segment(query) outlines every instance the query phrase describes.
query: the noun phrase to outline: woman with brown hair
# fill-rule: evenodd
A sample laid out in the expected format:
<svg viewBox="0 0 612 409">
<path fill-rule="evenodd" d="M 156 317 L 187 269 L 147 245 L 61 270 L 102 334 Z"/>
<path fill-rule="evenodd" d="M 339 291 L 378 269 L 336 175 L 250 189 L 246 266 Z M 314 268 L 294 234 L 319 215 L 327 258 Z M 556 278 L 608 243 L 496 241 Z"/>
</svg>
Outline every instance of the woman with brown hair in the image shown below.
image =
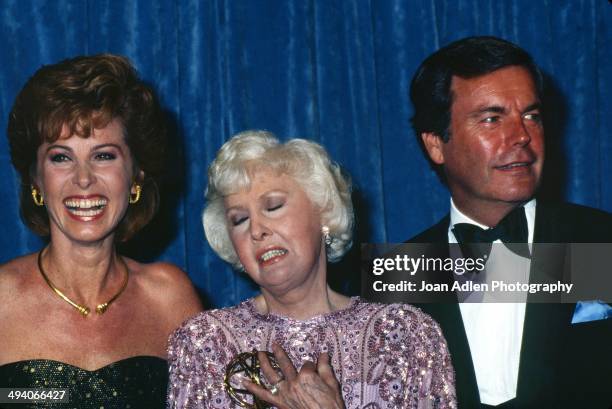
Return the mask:
<svg viewBox="0 0 612 409">
<path fill-rule="evenodd" d="M 127 59 L 109 54 L 71 59 L 39 69 L 19 93 L 10 114 L 8 132 L 12 161 L 21 178 L 21 209 L 24 221 L 36 233 L 49 237 L 49 244 L 38 252 L 15 259 L 0 267 L 0 388 L 68 388 L 70 405 L 82 408 L 119 407 L 164 407 L 167 382 L 166 343 L 169 334 L 185 319 L 202 309 L 199 300 L 187 276 L 175 266 L 164 263 L 143 264 L 119 255 L 115 243 L 126 241 L 151 220 L 159 206 L 158 179 L 164 170 L 167 138 L 159 104 L 151 89 L 141 81 Z"/>
</svg>

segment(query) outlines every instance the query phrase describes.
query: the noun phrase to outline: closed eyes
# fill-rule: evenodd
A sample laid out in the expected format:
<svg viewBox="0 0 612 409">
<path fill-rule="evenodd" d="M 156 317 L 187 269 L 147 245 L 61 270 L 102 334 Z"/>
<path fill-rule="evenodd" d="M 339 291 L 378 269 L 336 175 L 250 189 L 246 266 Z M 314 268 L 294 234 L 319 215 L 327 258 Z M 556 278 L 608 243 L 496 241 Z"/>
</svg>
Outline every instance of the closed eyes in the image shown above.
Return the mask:
<svg viewBox="0 0 612 409">
<path fill-rule="evenodd" d="M 273 205 L 268 207 L 267 210 L 270 211 L 274 211 L 280 209 L 282 206 L 283 208 L 284 203 L 280 203 L 282 204 Z"/>
<path fill-rule="evenodd" d="M 245 222 L 245 221 L 249 218 L 245 216 L 243 217 L 239 217 L 233 218 L 235 217 L 230 218 L 231 222 L 233 226 L 237 226 Z"/>
<path fill-rule="evenodd" d="M 262 203 L 260 210 L 255 210 L 264 213 L 272 213 L 277 211 L 281 209 L 285 206 L 286 202 L 286 197 L 269 197 L 264 199 Z M 234 209 L 228 213 L 228 219 L 232 226 L 238 226 L 242 224 L 249 219 L 249 216 L 245 209 Z"/>
</svg>

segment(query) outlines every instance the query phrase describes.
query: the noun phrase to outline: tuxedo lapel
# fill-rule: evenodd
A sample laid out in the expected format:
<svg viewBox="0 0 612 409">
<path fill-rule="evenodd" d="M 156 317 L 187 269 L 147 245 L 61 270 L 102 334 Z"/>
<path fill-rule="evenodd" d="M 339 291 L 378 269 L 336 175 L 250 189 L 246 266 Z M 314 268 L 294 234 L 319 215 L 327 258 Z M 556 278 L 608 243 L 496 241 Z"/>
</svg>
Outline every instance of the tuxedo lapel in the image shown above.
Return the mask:
<svg viewBox="0 0 612 409">
<path fill-rule="evenodd" d="M 526 309 L 521 349 L 516 403 L 526 402 L 535 402 L 548 401 L 553 396 L 559 393 L 557 378 L 560 372 L 561 357 L 563 356 L 565 335 L 570 325 L 574 304 L 564 304 L 528 303 Z"/>
<path fill-rule="evenodd" d="M 467 407 L 477 407 L 481 404 L 470 350 L 460 310 L 455 296 L 450 302 L 421 304 L 417 305 L 439 323 L 447 342 L 455 371 L 455 379 L 458 402 Z M 409 241 L 413 243 L 432 243 L 435 248 L 434 252 L 440 257 L 445 258 L 449 256 L 448 237 L 448 232 L 450 217 L 447 215 L 430 229 Z M 447 276 L 452 280 L 452 272 Z"/>
<path fill-rule="evenodd" d="M 569 328 L 575 304 L 547 303 L 527 303 L 526 308 L 519 367 L 519 374 L 516 400 L 518 404 L 524 403 L 544 401 L 558 394 L 558 384 L 556 380 L 560 372 L 560 358 L 563 354 L 565 334 Z M 554 280 L 563 271 L 565 256 L 564 248 L 557 246 L 547 246 L 541 243 L 559 243 L 562 234 L 560 230 L 559 216 L 556 211 L 537 204 L 536 208 L 533 240 L 534 244 L 530 272 L 530 282 L 540 282 Z"/>
<path fill-rule="evenodd" d="M 559 243 L 563 235 L 561 231 L 562 221 L 561 223 L 562 218 L 559 214 L 559 209 L 554 207 L 543 204 L 537 203 L 536 208 L 533 241 L 535 243 Z"/>
<path fill-rule="evenodd" d="M 519 366 L 519 374 L 516 398 L 498 407 L 518 409 L 541 407 L 570 408 L 585 407 L 602 408 L 610 406 L 610 343 L 612 336 L 612 320 L 607 320 L 571 325 L 575 304 L 547 303 L 527 303 Z M 612 242 L 612 217 L 607 213 L 577 205 L 537 203 L 533 239 L 533 243 L 569 243 Z M 441 304 L 422 304 L 421 308 L 439 322 L 447 340 L 456 374 L 457 397 L 460 408 L 483 408 L 488 406 L 481 405 L 469 346 L 458 304 L 445 303 Z M 541 252 L 548 246 L 535 246 L 531 266 L 530 280 L 549 279 L 558 275 L 558 270 L 555 260 L 563 262 L 563 255 Z M 409 241 L 413 243 L 442 243 L 448 250 L 448 238 L 449 216 Z"/>
<path fill-rule="evenodd" d="M 523 331 L 516 398 L 501 407 L 521 408 L 522 403 L 529 404 L 554 395 L 559 358 L 564 344 L 558 337 L 563 334 L 571 320 L 573 304 L 527 304 Z M 458 400 L 464 407 L 488 407 L 480 404 L 480 400 L 471 352 L 458 303 L 445 303 L 443 304 L 422 304 L 422 308 L 440 323 L 448 343 L 456 374 L 456 385 Z M 555 223 L 550 223 L 550 218 L 557 215 L 541 212 L 537 206 L 534 228 L 534 242 L 554 242 L 559 233 Z M 448 257 L 448 231 L 450 220 L 447 216 L 430 229 L 410 241 L 419 242 L 443 243 Z M 538 268 L 538 257 L 535 253 L 531 267 L 547 272 L 545 264 Z M 550 259 L 548 253 L 543 259 Z"/>
</svg>

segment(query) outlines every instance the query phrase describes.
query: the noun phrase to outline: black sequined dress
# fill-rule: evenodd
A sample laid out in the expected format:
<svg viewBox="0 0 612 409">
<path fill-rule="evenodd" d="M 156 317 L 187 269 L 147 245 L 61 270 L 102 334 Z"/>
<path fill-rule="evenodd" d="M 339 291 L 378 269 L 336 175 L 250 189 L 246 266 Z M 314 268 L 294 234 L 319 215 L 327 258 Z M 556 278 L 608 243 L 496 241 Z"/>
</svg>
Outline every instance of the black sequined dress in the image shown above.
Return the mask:
<svg viewBox="0 0 612 409">
<path fill-rule="evenodd" d="M 29 409 L 33 408 L 66 409 L 136 409 L 143 408 L 150 409 L 165 408 L 168 377 L 167 362 L 161 358 L 149 356 L 137 356 L 118 361 L 93 371 L 87 370 L 57 361 L 41 359 L 16 362 L 0 366 L 0 388 L 67 388 L 69 395 L 69 403 L 46 403 L 12 404 L 0 403 L 0 408 L 8 408 Z"/>
</svg>

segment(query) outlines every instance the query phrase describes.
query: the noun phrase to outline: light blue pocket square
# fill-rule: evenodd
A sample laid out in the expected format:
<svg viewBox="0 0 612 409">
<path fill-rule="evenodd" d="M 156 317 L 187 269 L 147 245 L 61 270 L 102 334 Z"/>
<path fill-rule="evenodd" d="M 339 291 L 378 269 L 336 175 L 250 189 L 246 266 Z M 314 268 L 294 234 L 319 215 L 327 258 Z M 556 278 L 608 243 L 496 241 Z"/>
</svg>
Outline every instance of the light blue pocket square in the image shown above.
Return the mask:
<svg viewBox="0 0 612 409">
<path fill-rule="evenodd" d="M 612 318 L 612 306 L 609 305 L 600 301 L 579 301 L 576 306 L 571 323 L 574 324 L 593 321 Z"/>
</svg>

